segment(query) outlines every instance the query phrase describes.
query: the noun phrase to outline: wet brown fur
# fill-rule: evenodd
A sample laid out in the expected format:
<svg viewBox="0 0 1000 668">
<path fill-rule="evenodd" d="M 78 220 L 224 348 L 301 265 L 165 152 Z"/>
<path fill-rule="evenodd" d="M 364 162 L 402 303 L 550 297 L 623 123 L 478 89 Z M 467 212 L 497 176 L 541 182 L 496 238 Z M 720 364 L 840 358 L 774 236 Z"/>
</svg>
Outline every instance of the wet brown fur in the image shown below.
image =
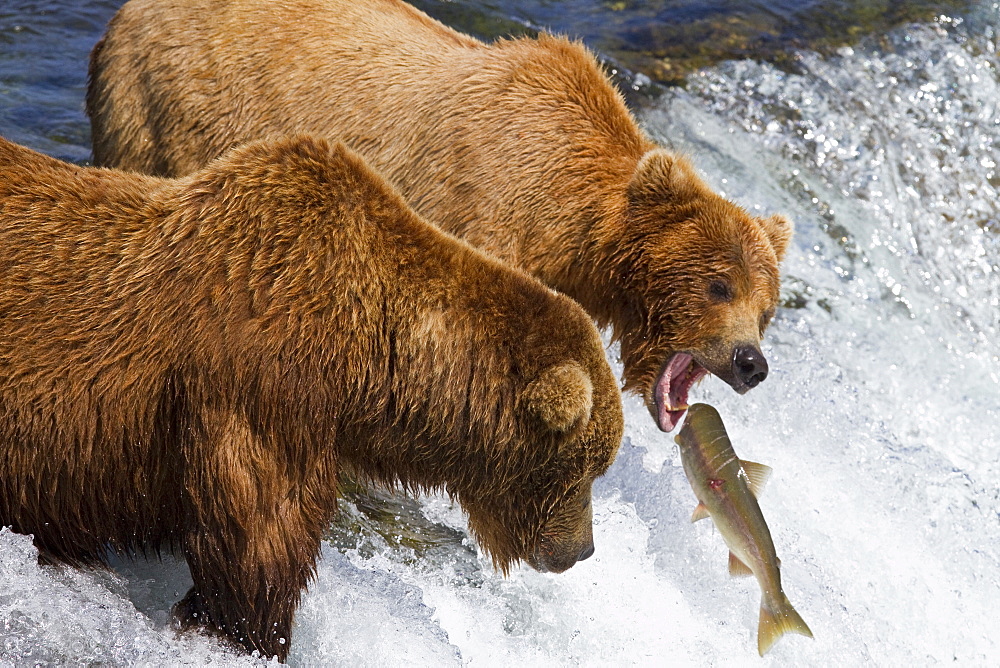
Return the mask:
<svg viewBox="0 0 1000 668">
<path fill-rule="evenodd" d="M 709 190 L 687 162 L 654 145 L 641 131 L 592 55 L 580 44 L 549 35 L 486 44 L 452 30 L 398 0 L 278 0 L 274 2 L 190 0 L 131 0 L 121 9 L 92 53 L 88 99 L 97 163 L 156 174 L 177 175 L 191 171 L 236 143 L 264 135 L 303 131 L 340 138 L 363 154 L 425 217 L 576 299 L 621 342 L 627 388 L 639 392 L 652 407 L 652 388 L 659 370 L 675 351 L 689 352 L 713 373 L 732 383 L 733 350 L 741 344 L 757 346 L 778 298 L 778 266 L 789 241 L 791 225 L 782 217 L 757 218 Z M 731 282 L 732 299 L 722 304 L 709 295 L 709 284 L 721 277 Z"/>
<path fill-rule="evenodd" d="M 170 180 L 66 164 L 0 140 L 0 523 L 33 536 L 43 558 L 75 564 L 101 563 L 109 552 L 154 552 L 177 545 L 185 553 L 196 585 L 175 610 L 184 625 L 201 624 L 267 656 L 286 657 L 295 606 L 314 569 L 322 533 L 335 510 L 337 478 L 343 470 L 362 480 L 414 490 L 444 489 L 468 511 L 470 529 L 504 572 L 519 559 L 552 571 L 572 566 L 590 535 L 589 492 L 591 482 L 611 464 L 622 433 L 620 397 L 593 323 L 575 303 L 423 222 L 356 154 L 339 144 L 303 138 L 247 145 L 184 179 Z"/>
</svg>

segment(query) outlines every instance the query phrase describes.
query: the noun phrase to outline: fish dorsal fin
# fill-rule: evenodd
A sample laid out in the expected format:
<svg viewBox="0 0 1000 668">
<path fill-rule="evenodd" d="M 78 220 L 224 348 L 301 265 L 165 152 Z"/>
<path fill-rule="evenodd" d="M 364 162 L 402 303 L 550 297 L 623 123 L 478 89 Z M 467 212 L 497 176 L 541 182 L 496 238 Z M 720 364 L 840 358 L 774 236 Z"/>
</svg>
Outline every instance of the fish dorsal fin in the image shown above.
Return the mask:
<svg viewBox="0 0 1000 668">
<path fill-rule="evenodd" d="M 772 472 L 772 468 L 766 465 L 748 461 L 741 460 L 742 467 L 746 474 L 749 488 L 756 498 L 759 498 Z"/>
<path fill-rule="evenodd" d="M 741 560 L 733 553 L 729 552 L 729 572 L 732 577 L 740 577 L 749 576 L 753 574 L 752 570 Z"/>
<path fill-rule="evenodd" d="M 691 522 L 693 523 L 706 518 L 711 517 L 707 508 L 704 504 L 699 502 L 691 516 Z"/>
</svg>

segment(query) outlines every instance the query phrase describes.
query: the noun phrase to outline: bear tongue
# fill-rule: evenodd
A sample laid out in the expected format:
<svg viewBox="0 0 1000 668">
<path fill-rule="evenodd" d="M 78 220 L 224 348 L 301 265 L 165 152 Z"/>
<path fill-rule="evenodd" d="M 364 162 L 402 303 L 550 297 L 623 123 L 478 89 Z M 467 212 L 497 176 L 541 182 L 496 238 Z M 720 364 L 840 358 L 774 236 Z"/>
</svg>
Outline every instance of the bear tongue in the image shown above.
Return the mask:
<svg viewBox="0 0 1000 668">
<path fill-rule="evenodd" d="M 696 362 L 690 354 L 684 353 L 675 353 L 665 367 L 660 376 L 654 390 L 654 398 L 657 410 L 657 419 L 659 428 L 665 432 L 671 431 L 675 428 L 687 409 L 688 392 L 692 384 L 708 372 Z"/>
</svg>

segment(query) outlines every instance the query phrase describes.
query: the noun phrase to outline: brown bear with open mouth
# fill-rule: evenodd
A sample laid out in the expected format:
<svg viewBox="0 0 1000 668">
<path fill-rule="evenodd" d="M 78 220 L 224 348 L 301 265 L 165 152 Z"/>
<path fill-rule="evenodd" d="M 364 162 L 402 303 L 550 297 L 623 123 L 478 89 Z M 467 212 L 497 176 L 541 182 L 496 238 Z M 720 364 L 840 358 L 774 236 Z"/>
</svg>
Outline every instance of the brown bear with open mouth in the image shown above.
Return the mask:
<svg viewBox="0 0 1000 668">
<path fill-rule="evenodd" d="M 791 225 L 783 216 L 756 217 L 710 190 L 686 161 L 655 145 L 640 129 L 590 52 L 578 43 L 549 35 L 485 43 L 450 29 L 399 0 L 284 0 L 278 4 L 248 0 L 131 0 L 121 8 L 92 54 L 87 102 L 97 163 L 161 175 L 187 174 L 234 145 L 257 137 L 303 131 L 343 139 L 391 181 L 421 215 L 497 257 L 523 269 L 575 299 L 621 343 L 626 389 L 641 393 L 662 430 L 673 430 L 685 410 L 690 385 L 709 372 L 743 393 L 759 384 L 769 371 L 759 343 L 779 300 L 779 265 L 791 237 Z"/>
<path fill-rule="evenodd" d="M 75 564 L 101 563 L 109 552 L 151 552 L 178 545 L 190 565 L 195 586 L 174 610 L 184 625 L 204 626 L 266 656 L 286 658 L 295 608 L 314 568 L 323 532 L 332 520 L 341 470 L 363 481 L 412 490 L 445 490 L 467 511 L 470 529 L 503 572 L 522 559 L 540 571 L 561 572 L 594 553 L 590 486 L 613 461 L 623 433 L 620 394 L 592 320 L 576 303 L 422 220 L 361 158 L 343 146 L 303 137 L 241 147 L 184 179 L 172 180 L 66 164 L 0 139 L 0 526 L 32 534 L 43 558 Z"/>
</svg>

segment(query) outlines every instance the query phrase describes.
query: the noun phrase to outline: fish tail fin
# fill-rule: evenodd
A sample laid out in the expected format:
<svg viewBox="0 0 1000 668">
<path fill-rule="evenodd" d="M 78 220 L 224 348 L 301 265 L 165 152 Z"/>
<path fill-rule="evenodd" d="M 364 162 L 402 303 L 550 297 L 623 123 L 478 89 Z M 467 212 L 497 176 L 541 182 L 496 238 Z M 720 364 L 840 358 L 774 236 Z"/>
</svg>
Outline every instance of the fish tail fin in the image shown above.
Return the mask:
<svg viewBox="0 0 1000 668">
<path fill-rule="evenodd" d="M 799 614 L 794 608 L 783 593 L 779 593 L 780 599 L 775 607 L 765 602 L 761 604 L 758 632 L 758 652 L 762 657 L 780 637 L 789 632 L 797 633 L 812 638 L 813 636 L 811 631 Z"/>
</svg>

